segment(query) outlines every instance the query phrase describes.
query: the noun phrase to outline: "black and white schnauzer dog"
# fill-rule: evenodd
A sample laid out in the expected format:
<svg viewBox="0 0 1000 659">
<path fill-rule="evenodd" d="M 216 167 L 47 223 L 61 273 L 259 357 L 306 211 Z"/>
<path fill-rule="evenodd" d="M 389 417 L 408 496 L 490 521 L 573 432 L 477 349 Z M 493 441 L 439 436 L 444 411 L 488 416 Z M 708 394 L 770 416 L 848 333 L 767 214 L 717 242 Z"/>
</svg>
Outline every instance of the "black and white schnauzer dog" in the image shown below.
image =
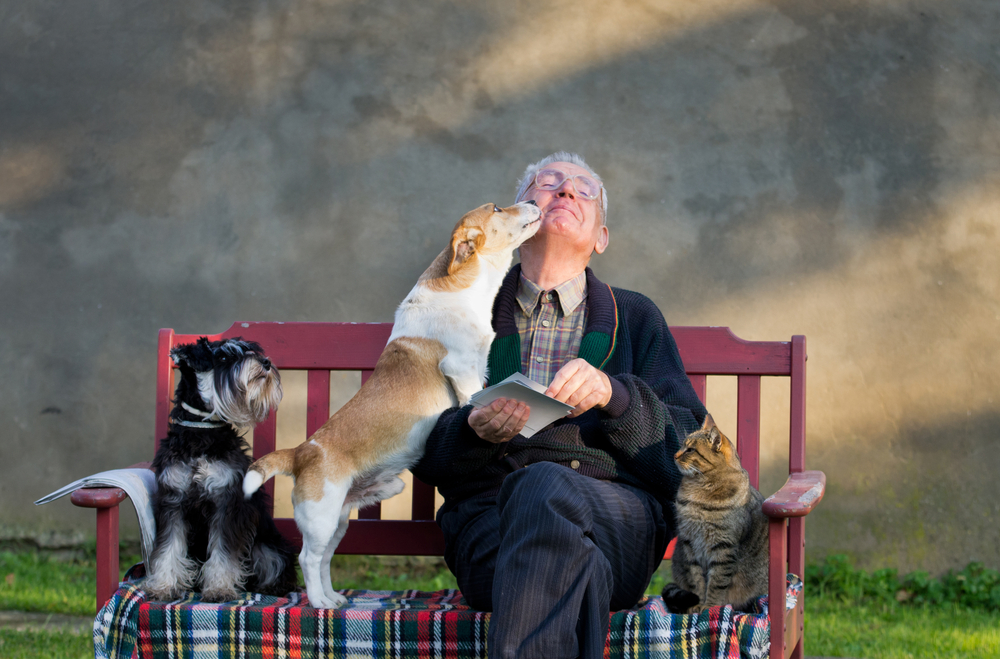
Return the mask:
<svg viewBox="0 0 1000 659">
<path fill-rule="evenodd" d="M 295 552 L 281 536 L 267 510 L 267 497 L 261 490 L 245 500 L 241 482 L 252 460 L 247 453 L 249 446 L 237 430 L 261 423 L 282 399 L 280 376 L 258 344 L 237 338 L 212 342 L 202 336 L 197 342 L 175 347 L 170 355 L 181 372 L 167 438 L 162 441 L 153 462 L 159 490 L 152 501 L 158 530 L 143 591 L 154 600 L 174 600 L 185 591 L 200 589 L 204 601 L 220 602 L 238 598 L 242 590 L 282 596 L 296 589 Z"/>
</svg>

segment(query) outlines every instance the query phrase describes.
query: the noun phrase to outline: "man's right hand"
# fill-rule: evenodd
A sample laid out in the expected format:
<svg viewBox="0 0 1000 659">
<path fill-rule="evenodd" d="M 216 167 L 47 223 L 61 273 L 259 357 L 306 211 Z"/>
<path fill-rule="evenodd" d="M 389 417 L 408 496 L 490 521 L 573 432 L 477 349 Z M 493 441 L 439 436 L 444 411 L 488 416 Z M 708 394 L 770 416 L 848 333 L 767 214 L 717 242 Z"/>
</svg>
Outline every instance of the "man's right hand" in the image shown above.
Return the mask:
<svg viewBox="0 0 1000 659">
<path fill-rule="evenodd" d="M 512 399 L 498 398 L 489 405 L 472 410 L 468 418 L 468 423 L 478 436 L 486 441 L 497 444 L 509 441 L 521 431 L 530 415 L 530 408 L 526 403 Z"/>
</svg>

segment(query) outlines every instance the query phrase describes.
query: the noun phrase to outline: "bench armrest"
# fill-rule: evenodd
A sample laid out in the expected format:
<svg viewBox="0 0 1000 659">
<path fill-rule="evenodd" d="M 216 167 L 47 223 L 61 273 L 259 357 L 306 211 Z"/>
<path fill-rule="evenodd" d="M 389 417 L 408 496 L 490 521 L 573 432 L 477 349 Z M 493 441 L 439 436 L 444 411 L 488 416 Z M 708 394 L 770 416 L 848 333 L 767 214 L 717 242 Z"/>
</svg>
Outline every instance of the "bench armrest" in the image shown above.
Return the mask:
<svg viewBox="0 0 1000 659">
<path fill-rule="evenodd" d="M 115 487 L 94 487 L 92 488 L 83 488 L 73 491 L 70 496 L 71 502 L 78 507 L 105 509 L 116 506 L 127 498 L 125 491 Z M 151 469 L 151 462 L 141 462 L 127 467 L 133 469 L 144 468 Z"/>
<path fill-rule="evenodd" d="M 123 501 L 128 498 L 126 492 L 119 488 L 84 488 L 75 491 L 70 495 L 70 499 L 74 506 L 89 508 L 104 509 L 116 506 Z"/>
<path fill-rule="evenodd" d="M 822 471 L 805 471 L 791 474 L 785 484 L 774 494 L 766 499 L 762 507 L 764 514 L 770 518 L 781 518 L 802 517 L 810 513 L 823 497 L 825 492 L 826 477 Z"/>
</svg>

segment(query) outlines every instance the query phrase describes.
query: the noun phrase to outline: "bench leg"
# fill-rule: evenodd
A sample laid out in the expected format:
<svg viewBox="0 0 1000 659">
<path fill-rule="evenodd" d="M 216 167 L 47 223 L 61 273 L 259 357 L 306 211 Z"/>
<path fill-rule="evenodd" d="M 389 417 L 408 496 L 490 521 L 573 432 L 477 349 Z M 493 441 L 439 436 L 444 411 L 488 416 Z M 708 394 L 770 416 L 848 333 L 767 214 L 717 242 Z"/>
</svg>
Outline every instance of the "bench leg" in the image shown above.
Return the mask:
<svg viewBox="0 0 1000 659">
<path fill-rule="evenodd" d="M 804 581 L 805 577 L 804 571 L 805 563 L 804 552 L 805 546 L 804 533 L 805 517 L 794 517 L 788 519 L 788 551 L 789 571 Z M 790 659 L 803 659 L 804 653 L 804 615 L 798 624 L 803 626 L 798 630 L 799 640 L 790 655 Z M 804 587 L 801 596 L 804 600 L 806 595 Z"/>
<path fill-rule="evenodd" d="M 785 636 L 784 632 L 786 612 L 785 606 L 787 553 L 786 520 L 779 518 L 769 518 L 769 590 L 770 646 L 769 659 L 785 659 Z"/>
<path fill-rule="evenodd" d="M 84 488 L 72 492 L 70 499 L 74 505 L 87 508 L 95 508 L 97 513 L 97 526 L 96 607 L 99 612 L 117 589 L 119 581 L 119 503 L 127 498 L 126 492 L 118 488 Z"/>
<path fill-rule="evenodd" d="M 97 509 L 97 545 L 96 550 L 97 566 L 96 570 L 97 586 L 96 600 L 98 612 L 116 591 L 119 583 L 119 506 L 109 508 Z"/>
</svg>

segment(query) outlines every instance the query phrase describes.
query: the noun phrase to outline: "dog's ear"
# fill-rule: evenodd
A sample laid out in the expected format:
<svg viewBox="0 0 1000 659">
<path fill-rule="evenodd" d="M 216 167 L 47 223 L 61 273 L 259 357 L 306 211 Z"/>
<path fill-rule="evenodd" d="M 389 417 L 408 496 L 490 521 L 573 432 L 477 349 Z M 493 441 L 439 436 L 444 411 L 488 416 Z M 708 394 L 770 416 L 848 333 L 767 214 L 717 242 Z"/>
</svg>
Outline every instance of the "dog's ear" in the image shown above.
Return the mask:
<svg viewBox="0 0 1000 659">
<path fill-rule="evenodd" d="M 485 240 L 485 235 L 482 230 L 476 227 L 460 227 L 453 232 L 452 241 L 452 255 L 448 267 L 448 271 L 449 275 L 453 274 L 481 248 Z"/>
<path fill-rule="evenodd" d="M 179 367 L 187 366 L 198 372 L 212 370 L 211 347 L 208 341 L 207 337 L 200 337 L 197 342 L 193 343 L 176 346 L 170 351 L 170 355 L 175 365 Z"/>
<path fill-rule="evenodd" d="M 175 366 L 179 366 L 183 363 L 186 363 L 186 352 L 185 348 L 188 347 L 183 345 L 181 346 L 177 346 L 171 349 L 170 356 Z"/>
</svg>

